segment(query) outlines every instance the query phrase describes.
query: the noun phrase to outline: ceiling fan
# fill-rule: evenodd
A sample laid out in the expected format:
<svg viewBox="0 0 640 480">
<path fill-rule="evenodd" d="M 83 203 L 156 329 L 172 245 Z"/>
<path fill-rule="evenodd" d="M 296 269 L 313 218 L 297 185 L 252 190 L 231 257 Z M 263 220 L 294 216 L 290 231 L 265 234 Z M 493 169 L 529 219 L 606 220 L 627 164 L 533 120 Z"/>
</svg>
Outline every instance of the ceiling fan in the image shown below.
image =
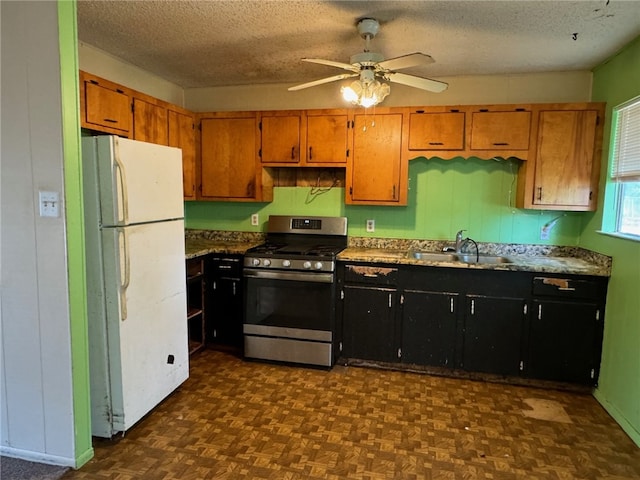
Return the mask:
<svg viewBox="0 0 640 480">
<path fill-rule="evenodd" d="M 351 56 L 350 64 L 328 60 L 303 57 L 302 61 L 332 66 L 346 70 L 351 73 L 344 73 L 290 87 L 288 91 L 294 91 L 348 78 L 359 77 L 359 80 L 354 82 L 349 87 L 342 87 L 342 94 L 347 101 L 366 107 L 379 103 L 388 95 L 390 88 L 388 84 L 379 80 L 397 83 L 424 90 L 438 93 L 443 91 L 448 87 L 447 83 L 426 78 L 397 72 L 397 70 L 410 67 L 427 65 L 434 62 L 431 56 L 421 53 L 414 53 L 385 60 L 380 53 L 370 52 L 369 48 L 371 39 L 378 33 L 380 26 L 377 20 L 370 18 L 363 18 L 357 24 L 357 29 L 360 35 L 365 41 L 365 47 L 364 52 Z"/>
</svg>

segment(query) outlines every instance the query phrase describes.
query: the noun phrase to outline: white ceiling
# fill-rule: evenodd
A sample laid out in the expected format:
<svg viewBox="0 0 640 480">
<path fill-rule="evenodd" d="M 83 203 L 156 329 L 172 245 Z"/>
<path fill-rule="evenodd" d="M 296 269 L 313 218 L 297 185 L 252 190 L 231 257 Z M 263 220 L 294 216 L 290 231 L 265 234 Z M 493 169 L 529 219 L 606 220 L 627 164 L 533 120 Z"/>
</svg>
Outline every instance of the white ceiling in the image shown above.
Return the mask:
<svg viewBox="0 0 640 480">
<path fill-rule="evenodd" d="M 640 34 L 640 0 L 527 1 L 523 0 L 486 1 L 431 0 L 425 1 L 182 0 L 78 0 L 78 35 L 80 41 L 102 50 L 184 88 L 273 83 L 297 84 L 345 72 L 332 67 L 302 62 L 303 57 L 320 58 L 349 63 L 350 56 L 363 51 L 364 45 L 355 28 L 358 19 L 369 17 L 381 22 L 380 32 L 372 42 L 371 49 L 389 58 L 415 52 L 430 54 L 436 63 L 402 71 L 426 77 L 588 70 L 602 62 Z"/>
</svg>

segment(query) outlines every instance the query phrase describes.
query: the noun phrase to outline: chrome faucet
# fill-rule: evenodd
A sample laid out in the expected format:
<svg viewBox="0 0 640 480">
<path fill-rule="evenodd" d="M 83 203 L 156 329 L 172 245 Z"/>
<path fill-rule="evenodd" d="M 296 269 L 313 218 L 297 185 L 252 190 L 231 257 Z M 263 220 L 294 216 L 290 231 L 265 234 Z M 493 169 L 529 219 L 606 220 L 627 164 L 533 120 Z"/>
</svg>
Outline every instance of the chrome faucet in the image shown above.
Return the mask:
<svg viewBox="0 0 640 480">
<path fill-rule="evenodd" d="M 461 230 L 457 232 L 455 239 L 455 252 L 460 254 L 464 243 L 463 236 L 463 232 L 467 231 L 465 230 Z"/>
</svg>

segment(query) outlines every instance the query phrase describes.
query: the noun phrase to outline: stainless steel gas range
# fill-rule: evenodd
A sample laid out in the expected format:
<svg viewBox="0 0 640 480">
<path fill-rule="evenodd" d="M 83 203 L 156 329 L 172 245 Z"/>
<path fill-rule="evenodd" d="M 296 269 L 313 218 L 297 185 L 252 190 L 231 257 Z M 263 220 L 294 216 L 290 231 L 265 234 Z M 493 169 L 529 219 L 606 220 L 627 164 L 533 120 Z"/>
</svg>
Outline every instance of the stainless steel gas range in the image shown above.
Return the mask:
<svg viewBox="0 0 640 480">
<path fill-rule="evenodd" d="M 266 242 L 249 250 L 245 255 L 243 273 L 245 281 L 244 354 L 247 358 L 331 367 L 334 363 L 337 352 L 335 328 L 336 322 L 336 255 L 347 246 L 347 219 L 343 217 L 308 217 L 271 215 L 269 219 Z"/>
</svg>

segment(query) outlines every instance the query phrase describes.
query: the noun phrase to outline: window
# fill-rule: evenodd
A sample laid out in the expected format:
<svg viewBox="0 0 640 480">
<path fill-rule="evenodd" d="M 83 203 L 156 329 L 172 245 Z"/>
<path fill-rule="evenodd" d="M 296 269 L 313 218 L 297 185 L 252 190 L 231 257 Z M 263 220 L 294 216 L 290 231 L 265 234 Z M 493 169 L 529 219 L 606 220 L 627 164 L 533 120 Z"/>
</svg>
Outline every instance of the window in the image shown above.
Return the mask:
<svg viewBox="0 0 640 480">
<path fill-rule="evenodd" d="M 615 191 L 615 220 L 614 233 L 640 237 L 640 96 L 626 103 L 614 108 L 613 115 L 613 142 L 611 152 L 611 177 Z"/>
</svg>

